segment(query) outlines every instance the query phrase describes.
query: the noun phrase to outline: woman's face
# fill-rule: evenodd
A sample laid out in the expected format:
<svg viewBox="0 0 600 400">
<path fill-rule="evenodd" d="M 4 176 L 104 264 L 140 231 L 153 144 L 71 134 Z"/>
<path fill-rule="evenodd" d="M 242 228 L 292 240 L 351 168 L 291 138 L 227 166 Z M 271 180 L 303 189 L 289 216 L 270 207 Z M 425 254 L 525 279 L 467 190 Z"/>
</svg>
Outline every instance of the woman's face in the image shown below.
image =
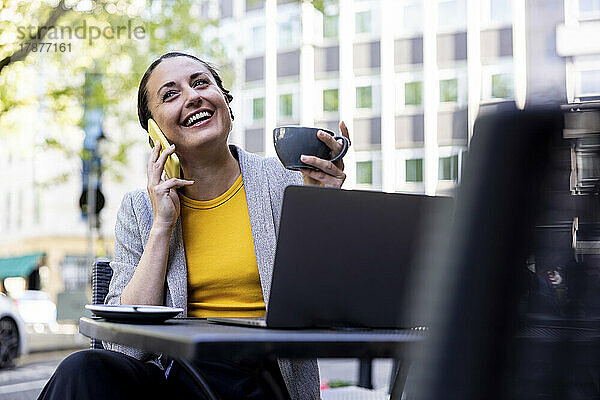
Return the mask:
<svg viewBox="0 0 600 400">
<path fill-rule="evenodd" d="M 226 144 L 228 135 L 231 129 L 231 123 L 229 105 L 211 73 L 202 63 L 188 57 L 165 58 L 154 70 L 147 82 L 148 106 L 155 121 L 169 140 L 176 145 L 176 152 L 184 157 L 189 151 L 192 155 L 194 150 L 207 144 L 221 141 Z"/>
</svg>

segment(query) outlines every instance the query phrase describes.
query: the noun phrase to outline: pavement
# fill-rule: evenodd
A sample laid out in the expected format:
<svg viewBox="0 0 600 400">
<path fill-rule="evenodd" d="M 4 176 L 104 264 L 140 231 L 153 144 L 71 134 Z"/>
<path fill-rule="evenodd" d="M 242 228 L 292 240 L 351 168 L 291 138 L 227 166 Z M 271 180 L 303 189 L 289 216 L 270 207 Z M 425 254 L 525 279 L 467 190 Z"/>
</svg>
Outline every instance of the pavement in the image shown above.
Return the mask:
<svg viewBox="0 0 600 400">
<path fill-rule="evenodd" d="M 38 396 L 43 388 L 54 372 L 59 363 L 67 356 L 78 349 L 68 349 L 70 350 L 50 351 L 45 351 L 27 354 L 18 359 L 15 368 L 6 370 L 0 370 L 0 399 L 5 400 L 35 400 Z"/>
<path fill-rule="evenodd" d="M 359 361 L 354 359 L 319 359 L 319 366 L 322 386 L 321 395 L 323 400 L 378 400 L 389 399 L 388 391 L 393 363 L 392 360 L 384 359 L 377 359 L 373 361 L 372 379 L 374 388 L 371 390 L 365 389 L 355 386 L 358 382 Z M 322 389 L 328 382 L 347 383 L 352 385 L 349 386 L 327 389 Z"/>
<path fill-rule="evenodd" d="M 79 333 L 77 324 L 73 323 L 61 323 L 52 327 L 28 325 L 26 329 L 28 344 L 28 352 L 33 353 L 45 351 L 53 351 L 67 349 L 76 349 L 89 347 L 90 339 L 84 336 Z"/>
<path fill-rule="evenodd" d="M 370 390 L 357 387 L 344 387 L 322 391 L 321 392 L 322 400 L 385 400 L 390 399 L 386 389 L 378 389 Z"/>
</svg>

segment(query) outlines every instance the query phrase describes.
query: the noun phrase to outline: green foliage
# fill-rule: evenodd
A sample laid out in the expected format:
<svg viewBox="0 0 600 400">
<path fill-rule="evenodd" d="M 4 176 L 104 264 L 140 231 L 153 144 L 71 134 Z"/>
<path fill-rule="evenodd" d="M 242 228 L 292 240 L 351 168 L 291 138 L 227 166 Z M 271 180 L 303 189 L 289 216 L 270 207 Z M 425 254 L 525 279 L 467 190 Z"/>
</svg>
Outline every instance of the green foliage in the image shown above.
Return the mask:
<svg viewBox="0 0 600 400">
<path fill-rule="evenodd" d="M 51 189 L 51 188 L 62 184 L 67 183 L 72 174 L 69 173 L 59 173 L 52 178 L 44 181 L 45 182 L 40 182 L 36 183 L 36 188 L 42 190 L 47 189 Z"/>
<path fill-rule="evenodd" d="M 325 0 L 312 0 L 312 3 L 315 8 L 316 9 L 323 13 L 325 12 L 324 7 L 325 9 Z"/>
<path fill-rule="evenodd" d="M 202 18 L 200 2 L 193 0 L 174 1 L 128 0 L 112 0 L 80 2 L 73 8 L 62 7 L 57 1 L 22 1 L 0 0 L 0 14 L 9 17 L 0 19 L 0 140 L 7 136 L 20 135 L 33 130 L 38 138 L 36 142 L 40 149 L 58 151 L 68 158 L 87 156 L 82 149 L 84 108 L 102 108 L 104 116 L 104 133 L 109 144 L 103 147 L 103 165 L 110 176 L 117 180 L 121 179 L 119 172 L 127 162 L 128 149 L 141 139 L 141 128 L 131 129 L 137 122 L 137 86 L 146 68 L 160 55 L 173 50 L 189 52 L 217 65 L 226 64 L 223 47 L 219 41 L 203 33 L 217 22 Z M 32 51 L 23 56 L 23 46 L 36 41 L 52 44 L 49 51 Z M 79 31 L 87 34 L 84 39 L 67 34 L 83 26 L 88 27 Z M 226 84 L 233 80 L 231 70 L 225 69 L 222 74 Z M 41 31 L 50 17 L 57 18 L 54 31 L 48 25 Z M 96 79 L 86 86 L 86 76 L 98 74 Z M 92 29 L 108 34 L 91 38 Z M 60 51 L 60 43 L 70 44 L 69 51 Z M 87 9 L 76 8 L 90 5 Z M 119 26 L 129 30 L 118 30 Z"/>
<path fill-rule="evenodd" d="M 351 386 L 354 385 L 350 382 L 341 380 L 335 380 L 331 381 L 328 381 L 327 384 L 329 387 L 330 388 L 335 388 Z"/>
</svg>

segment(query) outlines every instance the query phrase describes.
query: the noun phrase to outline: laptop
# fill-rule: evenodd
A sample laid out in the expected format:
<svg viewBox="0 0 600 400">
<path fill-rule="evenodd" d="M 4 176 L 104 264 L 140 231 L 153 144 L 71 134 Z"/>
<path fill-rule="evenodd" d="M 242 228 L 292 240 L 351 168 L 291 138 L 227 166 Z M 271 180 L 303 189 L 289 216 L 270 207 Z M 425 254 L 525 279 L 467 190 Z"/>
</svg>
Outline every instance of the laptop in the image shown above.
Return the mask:
<svg viewBox="0 0 600 400">
<path fill-rule="evenodd" d="M 207 318 L 213 322 L 275 328 L 397 328 L 421 326 L 422 321 L 415 321 L 411 312 L 414 300 L 408 293 L 419 265 L 427 261 L 427 242 L 437 223 L 450 215 L 453 201 L 447 197 L 433 197 L 422 195 L 389 193 L 304 186 L 288 186 L 284 194 L 269 301 L 265 318 Z"/>
</svg>

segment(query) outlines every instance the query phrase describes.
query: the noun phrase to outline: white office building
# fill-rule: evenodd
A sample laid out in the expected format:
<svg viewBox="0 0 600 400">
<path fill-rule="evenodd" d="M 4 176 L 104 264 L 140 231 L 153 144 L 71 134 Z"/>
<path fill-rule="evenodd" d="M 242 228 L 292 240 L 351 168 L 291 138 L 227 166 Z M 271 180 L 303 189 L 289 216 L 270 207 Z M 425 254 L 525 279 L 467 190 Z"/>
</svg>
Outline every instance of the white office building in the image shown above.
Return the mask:
<svg viewBox="0 0 600 400">
<path fill-rule="evenodd" d="M 325 1 L 324 14 L 316 10 L 310 2 L 275 0 L 205 0 L 204 12 L 220 21 L 215 33 L 225 44 L 235 77 L 233 110 L 240 118 L 236 120 L 232 141 L 256 153 L 273 156 L 272 128 L 285 124 L 298 124 L 324 127 L 338 132 L 338 120 L 344 120 L 351 131 L 352 149 L 345 158 L 349 187 L 433 194 L 448 192 L 459 182 L 463 159 L 474 120 L 481 102 L 512 100 L 523 103 L 524 99 L 525 71 L 515 70 L 516 49 L 524 51 L 525 31 L 514 28 L 515 23 L 525 23 L 517 15 L 523 15 L 524 0 L 350 0 Z"/>
<path fill-rule="evenodd" d="M 559 55 L 565 57 L 564 66 L 566 77 L 566 94 L 569 102 L 595 101 L 600 100 L 600 44 L 596 39 L 600 34 L 600 0 L 564 0 L 564 22 L 557 27 L 557 38 L 556 47 Z"/>
</svg>

